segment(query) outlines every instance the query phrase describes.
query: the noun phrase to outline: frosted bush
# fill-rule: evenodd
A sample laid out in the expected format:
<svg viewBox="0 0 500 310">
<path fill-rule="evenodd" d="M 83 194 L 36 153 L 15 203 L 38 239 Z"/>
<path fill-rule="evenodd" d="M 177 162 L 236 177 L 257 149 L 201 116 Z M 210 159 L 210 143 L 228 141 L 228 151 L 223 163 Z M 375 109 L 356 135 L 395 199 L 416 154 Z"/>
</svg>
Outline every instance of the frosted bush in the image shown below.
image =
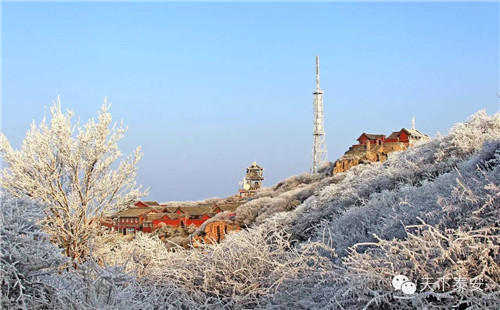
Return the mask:
<svg viewBox="0 0 500 310">
<path fill-rule="evenodd" d="M 280 182 L 271 188 L 267 188 L 263 192 L 257 191 L 256 198 L 240 206 L 236 211 L 236 220 L 243 226 L 250 226 L 254 224 L 260 224 L 275 214 L 280 212 L 293 210 L 308 198 L 315 194 L 317 194 L 319 190 L 332 183 L 336 179 L 329 176 L 320 174 L 315 174 L 311 175 L 307 173 L 301 175 L 292 177 Z"/>
<path fill-rule="evenodd" d="M 332 220 L 324 220 L 318 227 L 316 238 L 320 238 L 320 232 L 327 227 L 335 233 L 333 240 L 340 255 L 345 255 L 345 249 L 355 243 L 372 241 L 374 233 L 383 238 L 405 238 L 404 225 L 416 224 L 418 217 L 431 224 L 448 228 L 467 227 L 478 227 L 472 222 L 490 223 L 499 219 L 500 194 L 498 190 L 500 186 L 500 148 L 496 149 L 487 147 L 469 160 L 459 164 L 452 171 L 440 175 L 431 180 L 426 180 L 416 185 L 403 185 L 391 191 L 386 190 L 379 193 L 374 193 L 360 205 L 351 207 Z M 489 158 L 487 162 L 478 162 L 478 158 Z"/>
<path fill-rule="evenodd" d="M 1 240 L 0 247 L 1 251 L 0 270 L 1 289 L 2 297 L 1 301 L 2 307 L 9 309 L 32 309 L 51 308 L 61 304 L 54 287 L 47 283 L 48 279 L 56 274 L 59 267 L 64 265 L 66 261 L 60 250 L 49 242 L 47 235 L 41 231 L 37 222 L 40 218 L 43 208 L 25 199 L 10 199 L 3 196 L 1 200 L 1 219 L 0 232 Z"/>
<path fill-rule="evenodd" d="M 236 219 L 244 228 L 241 232 L 230 232 L 222 243 L 187 249 L 176 244 L 166 244 L 153 234 L 138 234 L 126 237 L 102 232 L 90 239 L 89 256 L 75 267 L 60 268 L 60 250 L 50 245 L 40 230 L 19 213 L 2 232 L 2 242 L 12 244 L 13 251 L 2 251 L 2 297 L 8 308 L 131 309 L 430 309 L 498 309 L 500 305 L 500 238 L 500 114 L 489 117 L 480 111 L 469 121 L 454 127 L 449 135 L 421 143 L 406 151 L 392 154 L 386 162 L 354 167 L 347 172 L 331 176 L 328 164 L 320 174 L 294 176 L 259 192 L 256 197 L 238 208 Z M 420 290 L 411 296 L 403 296 L 391 286 L 391 279 L 401 273 L 418 283 Z M 448 286 L 440 292 L 434 284 L 422 290 L 422 279 L 448 277 Z M 452 279 L 460 277 L 479 283 L 476 290 L 461 290 L 453 286 Z M 220 213 L 214 219 L 227 218 L 229 213 Z M 43 285 L 37 286 L 33 279 L 43 280 Z"/>
<path fill-rule="evenodd" d="M 257 308 L 276 303 L 278 306 L 283 300 L 274 297 L 278 294 L 298 301 L 302 299 L 307 291 L 313 291 L 315 286 L 327 281 L 327 274 L 331 274 L 333 268 L 330 257 L 326 255 L 318 256 L 317 252 L 319 248 L 324 249 L 330 255 L 334 255 L 333 251 L 322 243 L 311 243 L 300 245 L 295 245 L 287 234 L 277 227 L 271 228 L 260 227 L 247 231 L 243 231 L 229 234 L 223 243 L 212 245 L 202 245 L 200 249 L 190 250 L 180 249 L 164 260 L 163 264 L 159 269 L 152 272 L 151 276 L 157 279 L 169 279 L 174 281 L 177 285 L 196 292 L 202 292 L 208 297 L 218 299 L 226 308 Z"/>
<path fill-rule="evenodd" d="M 452 306 L 470 309 L 495 309 L 500 307 L 500 229 L 496 227 L 484 227 L 480 229 L 467 231 L 450 229 L 443 231 L 429 225 L 422 224 L 407 227 L 407 237 L 404 241 L 400 239 L 386 240 L 379 239 L 375 244 L 358 244 L 351 248 L 349 256 L 343 260 L 348 269 L 346 287 L 357 287 L 338 299 L 341 307 L 352 308 L 362 306 L 366 308 L 401 309 L 429 308 L 436 309 L 448 309 Z M 398 274 L 404 275 L 417 284 L 417 293 L 406 298 L 394 298 L 401 295 L 391 287 L 391 279 Z M 356 247 L 367 245 L 372 247 L 361 255 Z M 462 285 L 457 285 L 458 279 L 462 279 Z"/>
<path fill-rule="evenodd" d="M 334 182 L 322 190 L 318 197 L 307 201 L 296 209 L 291 215 L 294 220 L 290 228 L 295 236 L 304 240 L 312 236 L 315 230 L 319 236 L 327 225 L 331 230 L 344 229 L 338 234 L 349 238 L 360 234 L 365 235 L 364 239 L 355 239 L 344 243 L 344 248 L 357 242 L 361 242 L 375 232 L 372 227 L 376 226 L 385 227 L 383 221 L 400 221 L 399 214 L 414 221 L 415 217 L 419 215 L 423 217 L 441 208 L 437 200 L 441 197 L 450 197 L 457 177 L 456 166 L 476 156 L 491 157 L 494 146 L 485 147 L 486 154 L 477 155 L 482 147 L 500 140 L 500 113 L 490 117 L 479 111 L 467 123 L 455 125 L 448 136 L 435 138 L 402 152 L 396 152 L 384 163 L 357 166 L 344 173 L 339 173 L 345 177 L 338 182 Z M 396 234 L 400 237 L 404 227 L 400 222 Z M 464 167 L 459 169 L 474 172 L 476 167 Z M 351 221 L 340 220 L 341 216 L 350 217 Z M 361 218 L 370 218 L 370 223 L 366 224 Z M 408 212 L 400 212 L 403 208 Z"/>
</svg>

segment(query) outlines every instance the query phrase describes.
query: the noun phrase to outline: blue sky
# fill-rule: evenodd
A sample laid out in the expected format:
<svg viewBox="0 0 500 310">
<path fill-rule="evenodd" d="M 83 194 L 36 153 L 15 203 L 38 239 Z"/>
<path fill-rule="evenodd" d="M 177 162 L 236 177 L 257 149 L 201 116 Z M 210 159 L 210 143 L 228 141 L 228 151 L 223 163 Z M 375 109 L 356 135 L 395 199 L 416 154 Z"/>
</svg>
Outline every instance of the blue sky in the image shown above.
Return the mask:
<svg viewBox="0 0 500 310">
<path fill-rule="evenodd" d="M 445 133 L 454 123 L 466 120 L 474 112 L 484 108 L 490 114 L 498 111 L 499 71 L 499 2 L 375 2 L 328 2 L 310 3 L 216 2 L 212 3 L 140 2 L 115 3 L 77 2 L 55 3 L 3 2 L 2 7 L 2 130 L 14 146 L 19 146 L 32 120 L 40 121 L 46 108 L 60 94 L 64 108 L 72 109 L 83 120 L 94 117 L 106 95 L 112 104 L 111 112 L 116 121 L 123 119 L 129 130 L 120 146 L 127 155 L 139 144 L 145 154 L 139 165 L 138 183 L 150 188 L 150 200 L 196 200 L 211 197 L 224 197 L 236 193 L 247 166 L 254 160 L 266 168 L 264 186 L 271 186 L 280 180 L 309 170 L 312 144 L 312 92 L 315 86 L 315 55 L 320 54 L 321 87 L 325 92 L 325 129 L 330 161 L 340 157 L 362 132 L 390 134 L 391 130 L 410 126 L 411 117 L 415 115 L 418 129 L 430 135 Z"/>
</svg>

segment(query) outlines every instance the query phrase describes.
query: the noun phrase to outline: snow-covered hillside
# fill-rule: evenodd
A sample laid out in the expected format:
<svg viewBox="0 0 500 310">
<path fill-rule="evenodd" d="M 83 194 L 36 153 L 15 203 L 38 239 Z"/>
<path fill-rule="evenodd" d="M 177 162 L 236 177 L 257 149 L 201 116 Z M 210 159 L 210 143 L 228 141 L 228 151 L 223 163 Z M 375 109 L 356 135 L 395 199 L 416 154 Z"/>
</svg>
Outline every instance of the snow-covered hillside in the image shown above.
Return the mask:
<svg viewBox="0 0 500 310">
<path fill-rule="evenodd" d="M 4 201 L 10 208 L 3 208 L 2 248 L 16 249 L 2 252 L 2 301 L 9 308 L 57 308 L 64 304 L 73 309 L 348 309 L 499 309 L 500 302 L 500 113 L 491 117 L 479 111 L 466 122 L 455 125 L 448 135 L 434 138 L 406 151 L 392 154 L 386 162 L 354 167 L 347 172 L 331 176 L 331 164 L 319 174 L 294 176 L 260 192 L 257 198 L 237 208 L 237 221 L 249 228 L 231 234 L 220 244 L 202 246 L 197 249 L 176 248 L 169 250 L 154 236 L 139 233 L 132 241 L 104 234 L 92 242 L 92 256 L 84 265 L 66 267 L 61 259 L 34 224 L 22 237 L 16 237 L 19 218 L 32 213 L 12 212 L 16 202 L 12 200 Z M 392 282 L 396 275 L 403 275 L 416 286 L 416 291 L 408 294 L 394 288 Z"/>
</svg>

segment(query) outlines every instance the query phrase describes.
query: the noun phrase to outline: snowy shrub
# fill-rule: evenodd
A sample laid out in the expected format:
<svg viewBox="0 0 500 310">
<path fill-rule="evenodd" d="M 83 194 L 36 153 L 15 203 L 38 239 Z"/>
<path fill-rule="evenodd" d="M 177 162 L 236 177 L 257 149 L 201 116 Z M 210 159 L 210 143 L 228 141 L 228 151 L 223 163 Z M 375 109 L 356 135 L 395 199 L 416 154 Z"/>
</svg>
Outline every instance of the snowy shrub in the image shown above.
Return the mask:
<svg viewBox="0 0 500 310">
<path fill-rule="evenodd" d="M 306 173 L 301 175 L 291 177 L 283 181 L 272 187 L 257 191 L 256 198 L 238 207 L 236 211 L 236 219 L 241 226 L 250 226 L 254 224 L 260 224 L 273 215 L 280 212 L 293 210 L 308 198 L 315 194 L 317 194 L 319 190 L 332 183 L 336 179 L 326 175 L 316 174 L 311 175 Z"/>
<path fill-rule="evenodd" d="M 126 271 L 137 272 L 139 284 L 154 283 L 156 287 L 166 287 L 175 288 L 175 294 L 188 294 L 187 299 L 198 303 L 195 308 L 220 309 L 265 308 L 272 305 L 279 307 L 281 303 L 293 301 L 296 305 L 303 304 L 301 308 L 308 309 L 325 301 L 320 298 L 322 293 L 316 291 L 318 287 L 331 282 L 334 277 L 332 263 L 333 250 L 322 242 L 303 244 L 296 244 L 277 222 L 274 227 L 257 228 L 246 231 L 229 233 L 223 243 L 211 245 L 203 244 L 193 250 L 180 247 L 168 250 L 158 239 L 146 234 L 139 234 L 131 241 L 118 241 L 104 251 L 96 252 L 95 257 L 107 257 L 106 265 L 125 266 Z M 305 293 L 315 296 L 317 300 L 304 298 Z"/>
<path fill-rule="evenodd" d="M 47 282 L 58 272 L 58 268 L 65 265 L 66 261 L 60 250 L 49 242 L 47 235 L 41 231 L 37 223 L 42 213 L 41 207 L 27 200 L 11 199 L 1 196 L 1 205 L 0 246 L 1 252 L 0 269 L 1 291 L 2 296 L 1 303 L 3 309 L 42 309 L 62 307 L 61 301 L 58 297 L 56 288 Z"/>
<path fill-rule="evenodd" d="M 373 240 L 373 233 L 383 238 L 401 238 L 405 236 L 404 225 L 417 224 L 417 218 L 421 218 L 428 223 L 435 225 L 439 224 L 445 228 L 470 227 L 475 228 L 474 222 L 488 223 L 500 221 L 500 195 L 498 190 L 500 186 L 500 144 L 496 142 L 497 149 L 492 147 L 491 143 L 486 143 L 485 148 L 468 160 L 458 164 L 452 171 L 438 175 L 432 180 L 425 180 L 416 185 L 403 185 L 391 191 L 386 190 L 379 193 L 374 193 L 359 206 L 354 206 L 344 212 L 331 222 L 327 220 L 321 223 L 320 227 L 326 227 L 335 233 L 333 240 L 340 255 L 345 255 L 345 249 L 355 243 Z"/>
<path fill-rule="evenodd" d="M 193 224 L 188 225 L 190 226 L 180 227 L 174 227 L 166 225 L 161 227 L 160 227 L 153 232 L 153 235 L 158 237 L 162 240 L 166 240 L 167 238 L 170 242 L 174 238 L 179 238 L 186 239 L 193 233 L 197 230 L 197 227 Z M 177 243 L 178 245 L 182 245 L 183 243 L 182 241 L 181 243 Z"/>
<path fill-rule="evenodd" d="M 478 170 L 476 165 L 485 159 L 495 161 L 495 151 L 500 140 L 500 113 L 490 117 L 479 111 L 467 123 L 455 125 L 448 136 L 435 138 L 402 152 L 394 152 L 386 162 L 357 166 L 344 173 L 338 174 L 344 178 L 325 187 L 317 197 L 312 197 L 290 214 L 291 220 L 290 231 L 297 237 L 305 240 L 311 237 L 319 238 L 326 227 L 335 232 L 337 253 L 345 255 L 344 249 L 356 243 L 372 240 L 372 234 L 376 233 L 385 238 L 404 236 L 404 225 L 416 224 L 416 217 L 420 216 L 429 223 L 436 224 L 446 215 L 441 205 L 450 197 L 456 197 L 454 193 L 460 174 L 477 174 L 476 178 L 493 190 L 498 183 L 494 170 Z M 485 181 L 484 173 L 488 174 L 491 182 Z"/>
<path fill-rule="evenodd" d="M 339 299 L 339 304 L 345 308 L 354 308 L 362 306 L 366 309 L 413 309 L 417 308 L 448 309 L 452 307 L 467 309 L 497 309 L 500 305 L 500 229 L 496 227 L 487 227 L 469 231 L 450 229 L 443 231 L 429 225 L 423 224 L 407 227 L 407 237 L 404 241 L 399 239 L 387 240 L 378 239 L 377 243 L 356 245 L 350 249 L 350 255 L 343 260 L 348 269 L 344 286 L 357 288 L 351 289 Z M 418 286 L 415 294 L 401 298 L 401 292 L 394 291 L 391 285 L 392 277 L 402 274 L 406 276 Z M 362 254 L 358 253 L 357 246 L 373 246 Z"/>
<path fill-rule="evenodd" d="M 154 280 L 146 278 L 137 278 L 131 273 L 126 273 L 121 266 L 111 266 L 99 264 L 94 259 L 87 259 L 85 263 L 79 265 L 77 269 L 72 269 L 62 274 L 57 280 L 59 295 L 65 300 L 64 309 L 178 309 L 189 309 L 198 308 L 201 302 L 195 302 L 187 292 L 176 286 L 172 282 L 164 281 L 160 283 Z"/>
<path fill-rule="evenodd" d="M 97 240 L 93 247 L 92 255 L 93 259 L 104 265 L 117 266 L 123 266 L 125 271 L 134 273 L 138 276 L 143 276 L 149 274 L 148 270 L 158 267 L 161 260 L 170 255 L 165 244 L 156 235 L 138 232 L 130 239 L 123 236 L 111 233 L 103 236 Z"/>
<path fill-rule="evenodd" d="M 261 227 L 246 231 L 228 234 L 224 242 L 220 244 L 210 245 L 201 245 L 201 248 L 189 250 L 180 249 L 164 260 L 162 265 L 156 270 L 152 270 L 151 277 L 160 280 L 172 280 L 178 285 L 194 292 L 204 293 L 207 298 L 219 300 L 221 306 L 232 309 L 253 308 L 264 308 L 272 304 L 279 306 L 283 301 L 282 296 L 296 302 L 305 301 L 304 294 L 314 293 L 316 287 L 330 280 L 327 275 L 332 273 L 332 265 L 330 255 L 334 255 L 333 251 L 322 243 L 294 244 L 288 235 L 277 226 L 271 229 Z M 316 255 L 320 248 L 329 253 L 327 255 Z M 312 304 L 308 302 L 304 309 L 310 308 Z"/>
<path fill-rule="evenodd" d="M 182 207 L 197 207 L 200 205 L 207 205 L 212 204 L 210 205 L 217 204 L 222 204 L 226 202 L 226 199 L 222 198 L 208 198 L 210 199 L 206 199 L 197 201 L 176 201 L 162 202 L 161 205 L 163 207 L 175 207 L 173 208 Z"/>
<path fill-rule="evenodd" d="M 270 203 L 274 199 L 269 197 L 261 197 L 263 198 L 258 198 L 250 201 L 238 207 L 236 211 L 236 218 L 242 227 L 250 225 L 253 222 L 260 212 L 261 208 L 266 205 Z"/>
<path fill-rule="evenodd" d="M 473 229 L 494 223 L 498 224 L 500 217 L 500 140 L 485 143 L 484 149 L 480 153 L 461 165 L 456 171 L 456 184 L 450 194 L 440 198 L 439 203 L 442 208 L 443 213 L 443 217 L 440 221 L 441 227 L 454 228 L 459 227 Z"/>
</svg>

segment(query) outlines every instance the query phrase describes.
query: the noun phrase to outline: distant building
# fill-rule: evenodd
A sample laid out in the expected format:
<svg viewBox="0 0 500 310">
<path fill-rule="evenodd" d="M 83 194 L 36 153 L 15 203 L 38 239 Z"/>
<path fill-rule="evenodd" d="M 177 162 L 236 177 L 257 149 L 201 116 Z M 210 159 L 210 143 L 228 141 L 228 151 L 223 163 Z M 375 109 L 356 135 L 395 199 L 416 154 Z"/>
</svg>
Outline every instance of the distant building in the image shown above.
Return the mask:
<svg viewBox="0 0 500 310">
<path fill-rule="evenodd" d="M 194 225 L 197 227 L 201 226 L 204 222 L 213 217 L 218 213 L 226 211 L 233 211 L 242 203 L 236 202 L 217 204 L 201 204 L 196 206 L 184 207 L 168 207 L 152 201 L 137 201 L 128 208 L 102 220 L 100 225 L 124 235 L 134 234 L 139 231 L 150 233 L 164 226 L 169 226 L 174 228 Z"/>
<path fill-rule="evenodd" d="M 203 228 L 203 230 L 200 234 L 193 236 L 191 241 L 194 247 L 197 247 L 201 243 L 209 244 L 218 243 L 225 239 L 225 236 L 231 231 L 238 231 L 242 228 L 231 218 L 234 218 L 234 214 L 229 216 L 229 219 L 222 219 L 215 221 L 207 223 Z"/>
<path fill-rule="evenodd" d="M 398 142 L 403 143 L 408 146 L 413 146 L 414 143 L 421 140 L 425 140 L 429 138 L 428 136 L 415 129 L 410 129 L 402 128 L 401 130 L 397 132 L 393 132 L 386 140 L 387 143 L 394 143 Z"/>
<path fill-rule="evenodd" d="M 251 166 L 246 169 L 246 175 L 243 181 L 242 188 L 239 190 L 240 198 L 247 198 L 255 196 L 256 191 L 262 187 L 262 183 L 264 179 L 263 176 L 263 172 L 264 168 L 260 166 L 254 161 Z"/>
<path fill-rule="evenodd" d="M 415 129 L 410 129 L 402 128 L 400 131 L 394 132 L 387 137 L 382 134 L 374 134 L 362 133 L 357 140 L 359 143 L 351 146 L 345 154 L 334 163 L 334 168 L 333 173 L 345 172 L 354 166 L 365 163 L 374 162 L 384 162 L 387 158 L 389 153 L 396 151 L 404 150 L 412 146 L 418 141 L 423 140 L 428 140 L 428 136 Z"/>
<path fill-rule="evenodd" d="M 246 198 L 254 197 L 255 193 L 262 187 L 264 168 L 260 166 L 254 161 L 251 166 L 246 169 L 246 173 L 242 187 L 239 191 L 239 195 L 232 196 L 214 203 L 206 203 L 188 206 L 165 203 L 161 204 L 155 201 L 141 201 L 131 202 L 131 206 L 124 210 L 100 221 L 102 226 L 124 235 L 135 234 L 138 230 L 147 233 L 151 233 L 160 228 L 166 226 L 174 228 L 185 227 L 192 225 L 199 227 L 219 213 L 224 212 L 231 214 L 242 204 L 244 203 Z M 207 238 L 211 240 L 221 240 L 227 231 L 235 229 L 235 225 L 217 224 L 210 224 L 208 229 Z M 221 232 L 221 227 L 224 228 Z"/>
<path fill-rule="evenodd" d="M 112 217 L 114 225 L 112 229 L 125 235 L 128 234 L 133 234 L 137 231 L 141 231 L 145 223 L 148 219 L 148 215 L 157 214 L 161 212 L 157 209 L 149 206 L 143 202 L 139 201 L 134 206 L 117 213 Z"/>
<path fill-rule="evenodd" d="M 370 134 L 364 133 L 356 140 L 359 141 L 359 145 L 366 145 L 368 149 L 373 145 L 381 145 L 385 140 L 385 135 L 379 134 Z"/>
</svg>

